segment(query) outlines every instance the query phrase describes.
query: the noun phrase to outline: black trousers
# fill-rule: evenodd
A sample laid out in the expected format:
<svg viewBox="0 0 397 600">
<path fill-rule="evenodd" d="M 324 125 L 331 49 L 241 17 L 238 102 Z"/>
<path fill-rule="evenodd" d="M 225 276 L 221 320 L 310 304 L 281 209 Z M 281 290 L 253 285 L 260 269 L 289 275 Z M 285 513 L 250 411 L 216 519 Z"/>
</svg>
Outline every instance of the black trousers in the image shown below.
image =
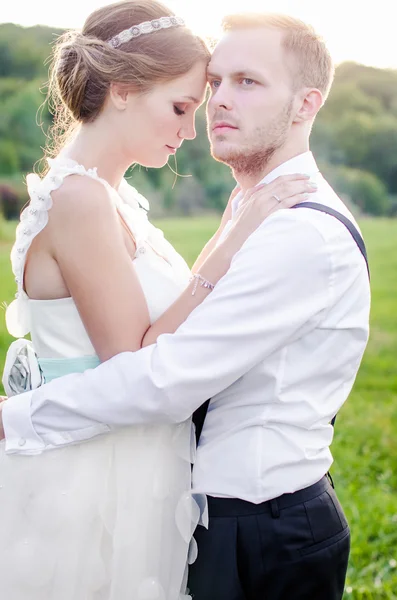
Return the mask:
<svg viewBox="0 0 397 600">
<path fill-rule="evenodd" d="M 198 559 L 190 568 L 188 587 L 194 600 L 342 600 L 350 547 L 350 532 L 345 516 L 328 478 L 324 477 L 317 483 L 305 489 L 258 505 L 235 499 L 208 498 L 210 519 L 209 530 L 199 526 L 195 534 L 199 550 Z"/>
</svg>

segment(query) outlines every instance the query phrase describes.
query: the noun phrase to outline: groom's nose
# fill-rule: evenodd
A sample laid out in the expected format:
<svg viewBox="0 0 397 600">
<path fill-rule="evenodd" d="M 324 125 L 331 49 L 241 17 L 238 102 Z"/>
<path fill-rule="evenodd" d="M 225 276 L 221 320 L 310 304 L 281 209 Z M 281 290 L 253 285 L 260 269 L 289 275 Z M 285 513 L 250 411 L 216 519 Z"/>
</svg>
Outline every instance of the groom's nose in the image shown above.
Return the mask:
<svg viewBox="0 0 397 600">
<path fill-rule="evenodd" d="M 208 103 L 209 108 L 212 110 L 216 110 L 220 108 L 228 110 L 231 110 L 233 105 L 232 100 L 232 92 L 230 88 L 226 82 L 222 81 L 217 88 L 214 89 Z"/>
</svg>

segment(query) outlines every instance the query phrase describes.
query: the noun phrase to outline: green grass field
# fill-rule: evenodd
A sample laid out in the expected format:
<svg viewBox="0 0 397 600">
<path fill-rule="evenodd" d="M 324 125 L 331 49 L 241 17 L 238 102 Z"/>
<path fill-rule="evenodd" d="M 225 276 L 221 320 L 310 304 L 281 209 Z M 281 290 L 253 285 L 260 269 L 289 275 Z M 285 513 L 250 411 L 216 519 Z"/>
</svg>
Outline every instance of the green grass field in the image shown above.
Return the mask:
<svg viewBox="0 0 397 600">
<path fill-rule="evenodd" d="M 397 350 L 397 221 L 377 220 L 363 220 L 361 225 L 367 244 L 371 266 L 373 299 L 371 322 L 371 338 L 353 392 L 338 418 L 333 446 L 335 461 L 332 472 L 337 492 L 346 511 L 352 530 L 352 551 L 345 596 L 346 600 L 397 600 Z M 204 243 L 215 229 L 216 220 L 212 218 L 164 220 L 159 224 L 166 236 L 191 265 Z M 9 265 L 9 252 L 14 233 L 14 225 L 0 222 L 0 301 L 10 302 L 15 291 Z M 2 369 L 5 351 L 11 339 L 6 332 L 3 317 L 0 321 L 0 368 Z"/>
</svg>

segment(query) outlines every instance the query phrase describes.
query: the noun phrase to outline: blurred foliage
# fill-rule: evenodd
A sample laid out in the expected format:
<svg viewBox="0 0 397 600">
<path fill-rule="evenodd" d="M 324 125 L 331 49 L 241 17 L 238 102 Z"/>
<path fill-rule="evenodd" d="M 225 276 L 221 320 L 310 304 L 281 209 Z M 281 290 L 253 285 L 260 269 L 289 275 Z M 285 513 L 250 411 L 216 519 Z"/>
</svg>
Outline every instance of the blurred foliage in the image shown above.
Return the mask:
<svg viewBox="0 0 397 600">
<path fill-rule="evenodd" d="M 315 123 L 312 136 L 312 148 L 323 170 L 336 190 L 357 207 L 356 211 L 376 215 L 394 216 L 396 212 L 397 178 L 397 71 L 378 69 L 352 63 L 343 63 L 337 68 L 335 80 L 330 96 Z M 24 174 L 32 170 L 36 162 L 42 158 L 46 138 L 45 134 L 52 119 L 45 106 L 40 109 L 45 99 L 45 85 L 48 75 L 48 59 L 52 43 L 62 31 L 40 26 L 25 28 L 12 24 L 2 24 L 0 28 L 0 185 L 0 201 L 5 215 L 13 213 L 13 208 L 4 210 L 8 197 L 1 191 L 13 184 L 9 180 L 24 182 Z M 130 170 L 131 183 L 149 197 L 154 215 L 191 214 L 222 210 L 234 185 L 229 168 L 214 161 L 211 157 L 206 133 L 205 108 L 201 107 L 197 117 L 197 139 L 183 145 L 177 156 L 177 164 L 170 159 L 169 167 L 159 170 L 136 167 Z M 21 205 L 25 204 L 27 197 L 25 188 L 18 185 L 14 188 Z M 174 171 L 182 176 L 175 176 Z"/>
</svg>

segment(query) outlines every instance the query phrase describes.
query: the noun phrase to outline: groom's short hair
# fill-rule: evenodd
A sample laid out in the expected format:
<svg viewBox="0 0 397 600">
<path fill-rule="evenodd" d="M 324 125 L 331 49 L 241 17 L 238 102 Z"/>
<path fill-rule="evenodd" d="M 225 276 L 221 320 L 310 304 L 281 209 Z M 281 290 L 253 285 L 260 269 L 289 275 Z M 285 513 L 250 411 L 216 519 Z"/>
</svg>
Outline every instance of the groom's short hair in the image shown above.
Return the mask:
<svg viewBox="0 0 397 600">
<path fill-rule="evenodd" d="M 241 29 L 260 28 L 269 28 L 278 30 L 284 33 L 283 40 L 283 47 L 287 54 L 292 57 L 291 68 L 294 88 L 311 87 L 318 89 L 322 92 L 324 101 L 328 95 L 334 76 L 334 65 L 328 49 L 324 41 L 311 26 L 296 18 L 288 15 L 268 13 L 243 13 L 229 15 L 223 18 L 222 27 L 224 32 Z"/>
</svg>

